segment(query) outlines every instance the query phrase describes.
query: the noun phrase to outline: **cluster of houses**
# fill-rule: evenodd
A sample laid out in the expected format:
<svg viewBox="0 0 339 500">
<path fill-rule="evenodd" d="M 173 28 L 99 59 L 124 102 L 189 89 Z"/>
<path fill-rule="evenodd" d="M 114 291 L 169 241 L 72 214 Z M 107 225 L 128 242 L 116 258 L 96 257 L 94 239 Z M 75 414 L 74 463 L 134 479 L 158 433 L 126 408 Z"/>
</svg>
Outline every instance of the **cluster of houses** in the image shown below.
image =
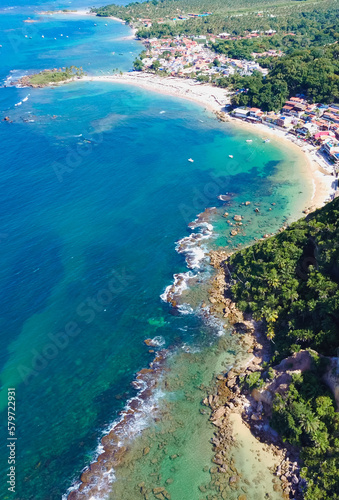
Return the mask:
<svg viewBox="0 0 339 500">
<path fill-rule="evenodd" d="M 234 35 L 227 33 L 221 33 L 217 35 L 212 35 L 213 38 L 213 36 L 218 39 L 229 40 L 253 39 L 256 38 L 266 36 L 271 36 L 277 33 L 276 32 L 275 30 L 270 29 L 265 31 L 253 30 L 250 32 L 246 32 L 246 34 L 244 35 Z"/>
<path fill-rule="evenodd" d="M 253 123 L 260 122 L 273 125 L 302 139 L 308 142 L 314 146 L 318 146 L 320 150 L 332 164 L 339 165 L 339 104 L 334 103 L 329 105 L 319 104 L 311 104 L 301 97 L 291 97 L 284 105 L 279 113 L 271 112 L 265 113 L 257 108 L 237 108 L 232 111 L 232 115 L 236 117 Z"/>
<path fill-rule="evenodd" d="M 192 73 L 213 76 L 230 76 L 237 72 L 242 76 L 250 76 L 255 71 L 260 71 L 263 75 L 267 74 L 268 70 L 261 67 L 257 61 L 231 59 L 224 55 L 217 54 L 208 48 L 204 42 L 205 38 L 197 37 L 195 39 L 184 37 L 174 37 L 176 38 L 158 39 L 149 39 L 145 41 L 146 50 L 146 57 L 143 58 L 143 64 L 145 69 L 150 68 L 156 59 L 160 64 L 160 70 L 166 71 L 172 75 L 182 76 Z"/>
</svg>

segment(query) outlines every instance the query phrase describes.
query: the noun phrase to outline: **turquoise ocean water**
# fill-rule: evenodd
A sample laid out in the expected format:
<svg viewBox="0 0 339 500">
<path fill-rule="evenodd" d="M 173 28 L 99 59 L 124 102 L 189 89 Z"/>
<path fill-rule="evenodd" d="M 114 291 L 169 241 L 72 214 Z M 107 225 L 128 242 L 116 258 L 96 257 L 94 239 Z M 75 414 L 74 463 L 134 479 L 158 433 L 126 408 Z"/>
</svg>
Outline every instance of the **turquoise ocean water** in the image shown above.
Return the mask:
<svg viewBox="0 0 339 500">
<path fill-rule="evenodd" d="M 247 243 L 267 232 L 276 230 L 301 207 L 308 188 L 298 179 L 295 159 L 272 143 L 266 145 L 255 135 L 251 144 L 245 142 L 249 135 L 216 121 L 212 115 L 192 103 L 120 85 L 77 82 L 63 87 L 43 89 L 19 89 L 8 86 L 12 79 L 32 71 L 75 64 L 92 73 L 111 72 L 115 68 L 129 70 L 135 57 L 142 49 L 141 44 L 129 38 L 131 30 L 119 23 L 90 17 L 62 16 L 43 16 L 37 24 L 22 23 L 29 17 L 39 19 L 36 10 L 59 7 L 82 7 L 83 2 L 41 4 L 33 6 L 24 0 L 0 7 L 1 80 L 0 97 L 1 120 L 8 115 L 13 123 L 0 122 L 1 165 L 0 174 L 1 205 L 0 228 L 1 261 L 0 280 L 1 310 L 0 316 L 1 420 L 6 423 L 7 387 L 15 387 L 17 402 L 17 483 L 14 497 L 2 480 L 0 497 L 30 500 L 57 500 L 62 496 L 93 458 L 100 437 L 136 391 L 131 385 L 136 373 L 154 358 L 143 342 L 148 337 L 162 336 L 166 347 L 173 344 L 199 347 L 199 343 L 218 337 L 218 328 L 203 323 L 198 314 L 174 313 L 159 297 L 173 281 L 173 273 L 187 272 L 184 256 L 175 252 L 175 242 L 191 233 L 186 225 L 208 206 L 218 208 L 211 221 L 214 231 L 204 245 L 232 245 L 228 227 L 221 215 L 225 209 L 217 196 L 231 191 L 233 197 L 226 210 L 246 215 L 246 232 L 236 242 Z M 1 429 L 1 473 L 4 478 L 7 470 L 6 428 Z M 260 203 L 260 217 L 248 212 L 238 204 L 248 199 Z M 190 252 L 193 273 L 197 271 L 203 251 L 194 247 Z"/>
</svg>

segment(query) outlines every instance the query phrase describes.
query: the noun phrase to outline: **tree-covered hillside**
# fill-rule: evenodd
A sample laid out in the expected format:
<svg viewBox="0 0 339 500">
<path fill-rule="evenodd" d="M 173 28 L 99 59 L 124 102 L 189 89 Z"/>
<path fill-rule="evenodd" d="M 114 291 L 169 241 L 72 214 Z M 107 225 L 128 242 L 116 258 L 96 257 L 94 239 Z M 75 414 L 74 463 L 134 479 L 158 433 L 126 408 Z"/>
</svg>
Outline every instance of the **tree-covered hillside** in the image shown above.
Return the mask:
<svg viewBox="0 0 339 500">
<path fill-rule="evenodd" d="M 333 395 L 322 379 L 333 364 L 333 357 L 338 356 L 339 340 L 339 197 L 335 200 L 306 218 L 300 220 L 281 233 L 267 240 L 262 241 L 231 256 L 228 262 L 233 280 L 232 293 L 239 309 L 252 313 L 254 318 L 263 320 L 267 336 L 272 342 L 274 354 L 270 363 L 273 367 L 284 358 L 303 349 L 312 349 L 313 362 L 310 370 L 293 376 L 293 380 L 285 394 L 277 394 L 273 404 L 272 424 L 285 440 L 300 448 L 304 467 L 302 472 L 308 486 L 304 496 L 308 500 L 339 500 L 339 416 Z M 256 378 L 259 388 L 266 376 L 264 372 Z"/>
<path fill-rule="evenodd" d="M 253 313 L 255 318 L 266 321 L 268 337 L 274 339 L 278 358 L 285 357 L 300 349 L 310 347 L 325 355 L 334 355 L 339 347 L 339 197 L 335 200 L 306 218 L 298 221 L 276 236 L 236 253 L 230 259 L 231 266 L 234 270 L 233 278 L 237 281 L 232 290 L 240 309 Z"/>
<path fill-rule="evenodd" d="M 280 109 L 287 98 L 299 94 L 305 95 L 308 101 L 316 103 L 320 102 L 325 103 L 337 102 L 339 98 L 339 44 L 334 44 L 327 47 L 321 47 L 305 50 L 296 50 L 285 56 L 271 62 L 268 77 L 263 77 L 260 73 L 256 73 L 249 77 L 241 77 L 237 75 L 227 78 L 218 78 L 215 83 L 220 86 L 230 87 L 234 89 L 243 88 L 247 91 L 234 95 L 232 100 L 233 104 L 243 106 L 255 106 L 267 111 Z"/>
<path fill-rule="evenodd" d="M 135 24 L 140 19 L 149 19 L 153 22 L 153 26 L 149 28 L 141 28 L 139 32 L 140 36 L 145 37 L 153 36 L 158 37 L 164 36 L 189 35 L 227 32 L 236 35 L 241 34 L 248 30 L 274 30 L 279 33 L 292 31 L 300 34 L 306 40 L 313 30 L 322 29 L 329 24 L 336 21 L 338 5 L 337 0 L 316 0 L 312 1 L 284 0 L 241 0 L 236 2 L 232 0 L 153 0 L 144 2 L 133 2 L 125 6 L 113 4 L 93 9 L 99 16 L 115 16 Z M 211 15 L 201 18 L 188 18 L 189 13 L 201 14 L 208 11 Z M 179 19 L 179 15 L 188 19 L 184 20 Z M 160 20 L 165 24 L 156 24 Z"/>
</svg>

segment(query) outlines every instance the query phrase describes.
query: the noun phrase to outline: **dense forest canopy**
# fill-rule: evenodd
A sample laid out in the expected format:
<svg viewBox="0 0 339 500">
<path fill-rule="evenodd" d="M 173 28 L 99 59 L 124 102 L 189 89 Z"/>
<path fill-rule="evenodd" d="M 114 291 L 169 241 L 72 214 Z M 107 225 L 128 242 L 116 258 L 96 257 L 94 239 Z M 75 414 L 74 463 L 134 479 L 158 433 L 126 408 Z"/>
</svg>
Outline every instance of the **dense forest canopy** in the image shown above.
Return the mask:
<svg viewBox="0 0 339 500">
<path fill-rule="evenodd" d="M 280 109 L 287 98 L 299 94 L 305 95 L 308 100 L 315 103 L 320 102 L 325 103 L 338 102 L 339 98 L 339 45 L 335 44 L 330 46 L 305 50 L 295 50 L 290 54 L 275 60 L 270 64 L 270 71 L 266 79 L 259 73 L 244 78 L 238 77 L 222 78 L 216 81 L 217 85 L 228 87 L 231 85 L 234 89 L 245 87 L 246 91 L 235 95 L 232 100 L 234 104 L 244 106 L 255 106 L 267 111 Z"/>
<path fill-rule="evenodd" d="M 240 309 L 252 313 L 254 318 L 263 320 L 268 338 L 272 339 L 274 354 L 270 364 L 275 365 L 284 358 L 303 349 L 311 349 L 314 364 L 309 371 L 295 375 L 285 395 L 277 394 L 273 406 L 272 424 L 285 440 L 301 448 L 301 454 L 304 464 L 303 475 L 309 483 L 304 497 L 309 500 L 320 500 L 339 499 L 339 417 L 333 395 L 322 379 L 333 357 L 338 357 L 339 339 L 339 197 L 305 219 L 300 220 L 278 235 L 234 254 L 228 261 L 234 284 L 232 288 L 233 297 Z M 257 378 L 260 387 L 260 377 Z"/>
<path fill-rule="evenodd" d="M 324 355 L 334 355 L 339 347 L 339 197 L 335 200 L 306 218 L 298 221 L 281 233 L 269 239 L 258 243 L 251 247 L 238 252 L 230 258 L 230 263 L 234 270 L 233 276 L 236 282 L 232 289 L 239 306 L 242 310 L 250 312 L 258 319 L 262 319 L 266 322 L 268 335 L 274 339 L 277 351 L 277 360 L 303 348 L 311 347 Z"/>
<path fill-rule="evenodd" d="M 199 34 L 227 32 L 232 34 L 240 34 L 247 30 L 261 30 L 292 31 L 299 30 L 301 34 L 310 33 L 311 29 L 328 25 L 331 17 L 336 21 L 338 4 L 336 0 L 299 1 L 295 0 L 242 0 L 235 2 L 231 0 L 226 1 L 218 0 L 154 0 L 140 3 L 134 2 L 124 6 L 112 4 L 107 6 L 92 9 L 100 16 L 116 16 L 128 21 L 135 22 L 139 19 L 150 19 L 154 22 L 163 18 L 165 24 L 154 24 L 150 29 L 140 30 L 140 34 L 146 35 L 148 33 L 158 37 L 168 35 L 174 36 L 184 34 Z M 184 17 L 191 13 L 203 13 L 208 12 L 213 13 L 208 17 L 179 20 L 179 15 Z"/>
</svg>

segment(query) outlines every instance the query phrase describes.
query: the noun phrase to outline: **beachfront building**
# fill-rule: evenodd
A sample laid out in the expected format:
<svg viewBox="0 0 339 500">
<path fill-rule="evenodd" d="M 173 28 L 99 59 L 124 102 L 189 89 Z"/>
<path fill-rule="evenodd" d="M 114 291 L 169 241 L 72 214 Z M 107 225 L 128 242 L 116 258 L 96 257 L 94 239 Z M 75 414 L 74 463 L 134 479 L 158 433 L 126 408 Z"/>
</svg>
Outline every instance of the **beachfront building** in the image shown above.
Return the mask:
<svg viewBox="0 0 339 500">
<path fill-rule="evenodd" d="M 261 122 L 264 113 L 258 108 L 253 107 L 249 109 L 248 119 L 255 122 Z"/>
<path fill-rule="evenodd" d="M 333 141 L 335 140 L 331 139 L 325 142 L 322 147 L 322 151 L 329 157 L 329 159 L 335 163 L 339 163 L 339 144 Z"/>
<path fill-rule="evenodd" d="M 318 132 L 318 128 L 316 124 L 312 123 L 305 123 L 303 126 L 297 129 L 296 130 L 297 133 L 303 136 L 312 136 L 316 133 Z"/>
<path fill-rule="evenodd" d="M 232 113 L 235 117 L 244 119 L 248 117 L 250 112 L 249 109 L 242 108 L 238 107 L 240 108 L 235 108 Z"/>
</svg>

